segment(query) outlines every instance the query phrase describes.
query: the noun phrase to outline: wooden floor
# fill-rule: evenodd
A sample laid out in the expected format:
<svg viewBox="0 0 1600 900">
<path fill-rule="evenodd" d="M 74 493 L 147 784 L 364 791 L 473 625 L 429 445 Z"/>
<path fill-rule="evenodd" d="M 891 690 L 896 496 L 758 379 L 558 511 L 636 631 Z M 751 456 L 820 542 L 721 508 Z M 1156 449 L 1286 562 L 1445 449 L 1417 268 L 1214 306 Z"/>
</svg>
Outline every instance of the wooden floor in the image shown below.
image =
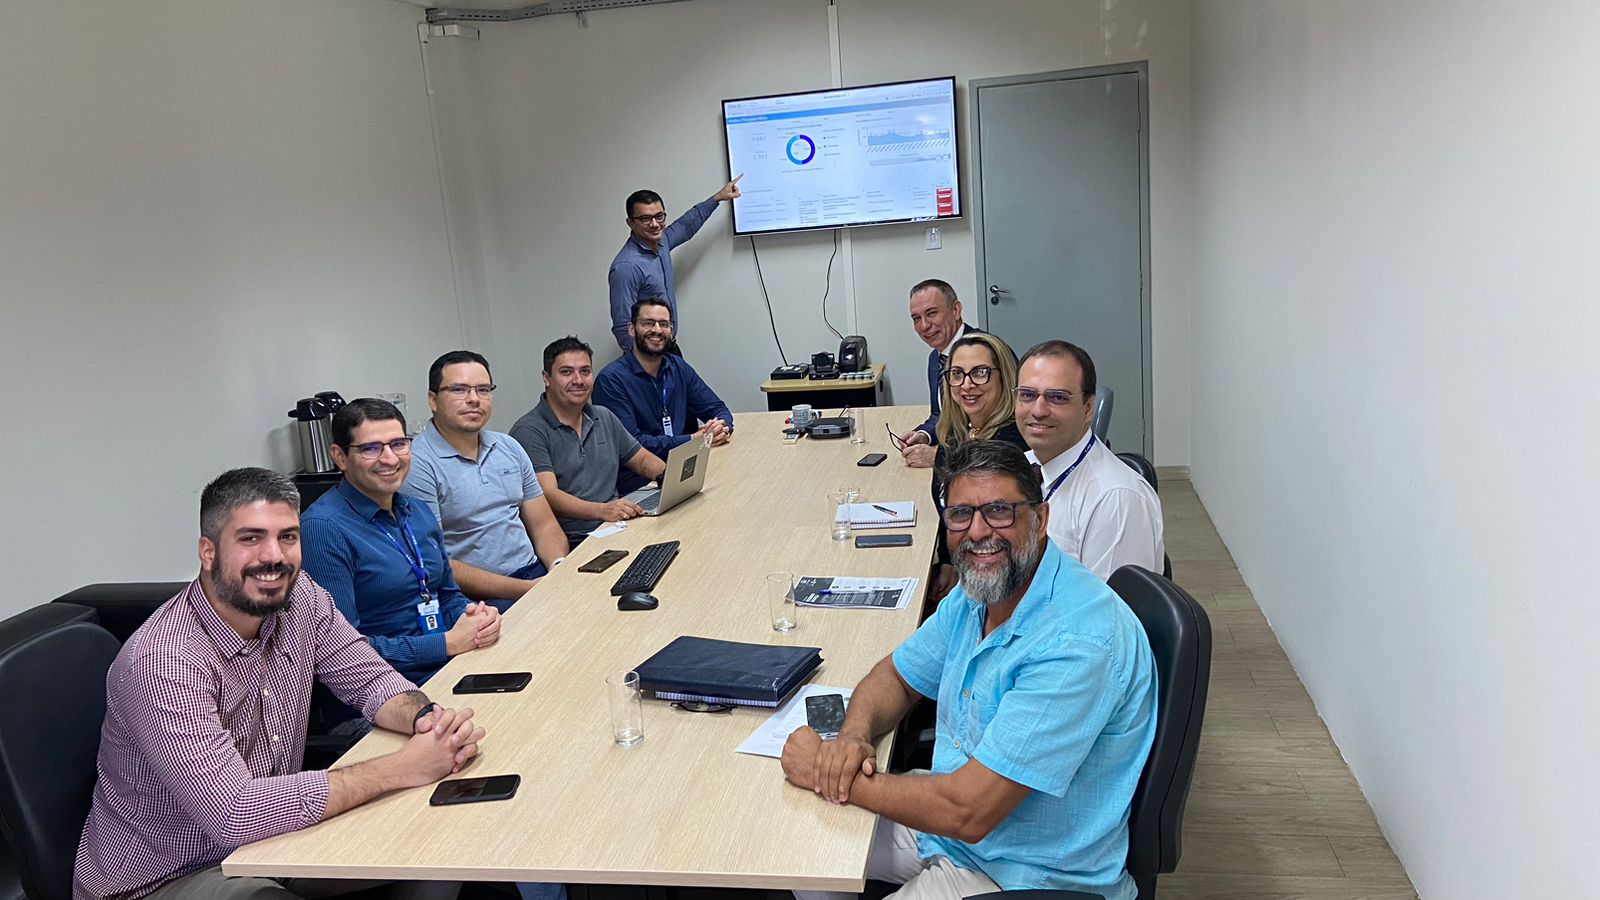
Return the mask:
<svg viewBox="0 0 1600 900">
<path fill-rule="evenodd" d="M 1160 471 L 1160 493 L 1174 581 L 1191 593 L 1210 613 L 1214 640 L 1211 684 L 1198 761 L 1184 824 L 1182 858 L 1177 872 L 1158 879 L 1157 896 L 1163 900 L 1282 900 L 1286 898 L 1408 900 L 1417 896 L 1377 824 L 1368 805 L 1182 469 Z"/>
</svg>

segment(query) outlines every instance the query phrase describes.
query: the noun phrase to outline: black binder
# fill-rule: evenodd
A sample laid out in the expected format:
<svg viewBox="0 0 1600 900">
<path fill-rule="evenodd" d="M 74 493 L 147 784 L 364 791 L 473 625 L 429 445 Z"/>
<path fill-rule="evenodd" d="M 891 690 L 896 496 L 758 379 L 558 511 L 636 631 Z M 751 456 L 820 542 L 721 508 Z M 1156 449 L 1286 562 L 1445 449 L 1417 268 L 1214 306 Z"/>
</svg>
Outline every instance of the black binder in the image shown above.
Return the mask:
<svg viewBox="0 0 1600 900">
<path fill-rule="evenodd" d="M 769 645 L 725 641 L 691 636 L 680 636 L 637 667 L 641 689 L 653 691 L 658 698 L 670 700 L 696 700 L 743 705 L 776 707 L 805 682 L 821 663 L 820 648 Z"/>
</svg>

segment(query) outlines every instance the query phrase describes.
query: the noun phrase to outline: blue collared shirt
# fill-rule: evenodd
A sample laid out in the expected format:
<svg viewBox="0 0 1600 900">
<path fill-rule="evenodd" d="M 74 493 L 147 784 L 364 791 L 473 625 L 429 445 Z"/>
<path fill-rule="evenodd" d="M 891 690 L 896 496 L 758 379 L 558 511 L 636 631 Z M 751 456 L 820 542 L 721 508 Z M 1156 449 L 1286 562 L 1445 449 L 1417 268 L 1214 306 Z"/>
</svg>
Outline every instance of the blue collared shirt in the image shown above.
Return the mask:
<svg viewBox="0 0 1600 900">
<path fill-rule="evenodd" d="M 918 694 L 939 699 L 932 772 L 947 775 L 972 760 L 1031 791 L 984 840 L 972 844 L 929 834 L 917 835 L 921 857 L 945 856 L 958 866 L 983 872 L 1004 889 L 1076 890 L 1101 894 L 1109 900 L 1133 900 L 1137 892 L 1125 868 L 1131 800 L 1151 746 L 1155 729 L 1157 677 L 1147 637 L 1135 615 L 1100 579 L 1047 541 L 1035 577 L 1010 618 L 984 637 L 985 609 L 958 587 L 892 656 L 897 672 Z"/>
<path fill-rule="evenodd" d="M 534 564 L 538 559 L 525 523 L 521 519 L 521 503 L 544 495 L 525 450 L 508 435 L 483 429 L 478 433 L 479 447 L 476 461 L 458 453 L 430 421 L 412 444 L 411 467 L 403 489 L 409 497 L 424 502 L 440 521 L 448 557 L 505 577 Z"/>
<path fill-rule="evenodd" d="M 608 272 L 609 300 L 613 333 L 621 350 L 628 351 L 632 345 L 627 334 L 632 306 L 641 297 L 663 298 L 670 311 L 676 336 L 677 322 L 675 287 L 670 252 L 672 248 L 692 238 L 716 209 L 718 202 L 713 196 L 693 206 L 664 230 L 657 248 L 652 249 L 632 233 L 615 256 Z"/>
<path fill-rule="evenodd" d="M 341 613 L 397 671 L 419 685 L 448 661 L 444 634 L 465 610 L 468 601 L 458 588 L 446 556 L 441 529 L 428 507 L 397 492 L 392 516 L 343 479 L 302 514 L 302 566 L 330 594 Z M 437 633 L 425 634 L 418 620 L 419 584 L 400 548 L 409 545 L 399 523 L 408 523 L 421 551 L 430 593 L 439 603 L 443 626 Z"/>
<path fill-rule="evenodd" d="M 604 367 L 594 381 L 593 402 L 608 409 L 616 415 L 628 432 L 646 448 L 664 461 L 672 448 L 688 441 L 700 422 L 721 418 L 732 430 L 733 415 L 726 405 L 681 357 L 669 354 L 664 356 L 657 377 L 652 377 L 642 368 L 632 351 Z M 646 479 L 623 466 L 619 471 L 617 488 L 619 495 L 625 495 L 645 483 Z M 664 429 L 663 416 L 671 417 L 672 427 L 670 435 Z"/>
</svg>

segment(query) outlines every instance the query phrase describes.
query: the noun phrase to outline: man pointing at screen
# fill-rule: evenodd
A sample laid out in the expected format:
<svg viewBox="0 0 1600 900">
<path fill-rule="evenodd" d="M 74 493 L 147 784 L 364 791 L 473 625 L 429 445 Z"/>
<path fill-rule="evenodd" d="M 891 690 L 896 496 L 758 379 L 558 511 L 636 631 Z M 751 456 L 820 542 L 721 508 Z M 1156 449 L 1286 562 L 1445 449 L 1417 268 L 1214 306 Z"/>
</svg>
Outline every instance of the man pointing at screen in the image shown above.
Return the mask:
<svg viewBox="0 0 1600 900">
<path fill-rule="evenodd" d="M 722 201 L 737 199 L 741 195 L 738 185 L 741 175 L 736 177 L 711 197 L 693 206 L 668 226 L 662 196 L 651 190 L 637 190 L 626 199 L 627 223 L 632 234 L 614 258 L 608 274 L 609 296 L 612 330 L 619 347 L 626 353 L 632 345 L 628 330 L 632 307 L 640 297 L 663 297 L 671 313 L 674 335 L 678 330 L 675 289 L 670 251 L 695 235 Z M 681 356 L 675 339 L 668 347 L 668 353 Z"/>
</svg>

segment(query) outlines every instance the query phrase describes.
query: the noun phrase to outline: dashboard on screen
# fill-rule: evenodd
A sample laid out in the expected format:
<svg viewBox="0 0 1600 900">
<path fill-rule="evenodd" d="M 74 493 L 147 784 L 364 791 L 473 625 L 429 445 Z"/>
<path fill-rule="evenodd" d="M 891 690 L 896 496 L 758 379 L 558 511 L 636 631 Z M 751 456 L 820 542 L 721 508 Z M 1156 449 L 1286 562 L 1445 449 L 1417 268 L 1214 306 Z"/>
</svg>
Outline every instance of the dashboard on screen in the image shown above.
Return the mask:
<svg viewBox="0 0 1600 900">
<path fill-rule="evenodd" d="M 952 218 L 960 217 L 954 77 L 722 101 L 730 175 L 741 175 L 741 197 L 733 202 L 734 233 L 751 234 Z"/>
</svg>

